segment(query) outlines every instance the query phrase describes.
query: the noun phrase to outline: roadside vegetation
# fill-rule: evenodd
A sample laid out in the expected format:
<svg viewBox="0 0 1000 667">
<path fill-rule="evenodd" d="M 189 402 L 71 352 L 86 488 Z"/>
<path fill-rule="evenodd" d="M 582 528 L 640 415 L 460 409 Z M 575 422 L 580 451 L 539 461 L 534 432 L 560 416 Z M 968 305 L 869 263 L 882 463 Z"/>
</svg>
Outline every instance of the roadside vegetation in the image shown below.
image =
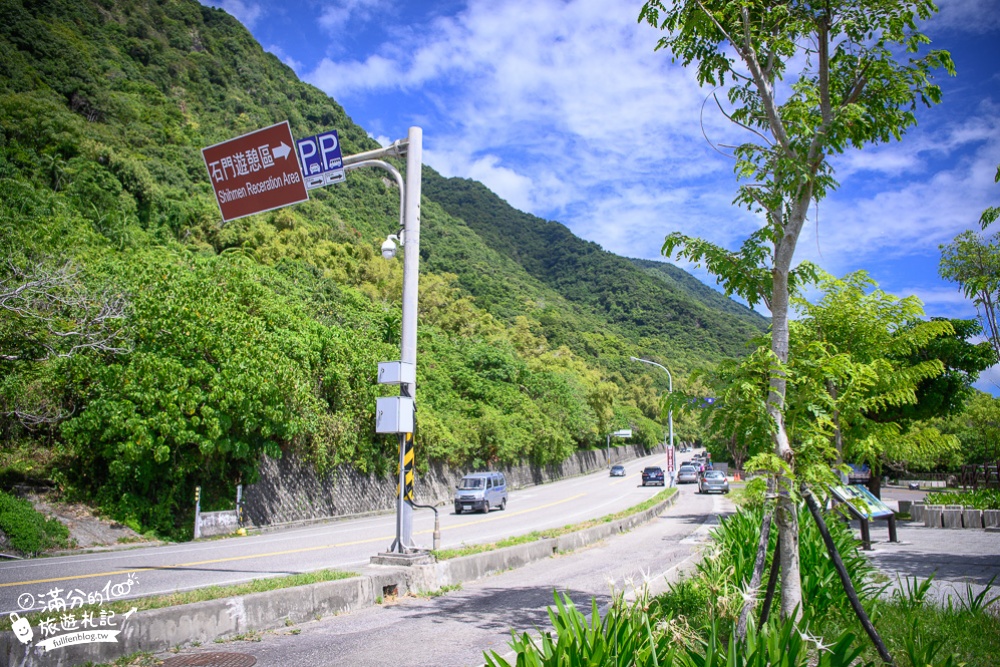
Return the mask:
<svg viewBox="0 0 1000 667">
<path fill-rule="evenodd" d="M 517 655 L 510 663 L 495 652 L 484 655 L 489 667 L 584 665 L 594 667 L 623 665 L 673 667 L 771 666 L 800 667 L 873 667 L 883 663 L 851 608 L 817 528 L 807 512 L 799 512 L 804 605 L 801 621 L 781 620 L 775 604 L 764 624 L 753 614 L 744 640 L 737 637 L 736 625 L 745 601 L 763 597 L 763 590 L 748 590 L 764 510 L 760 505 L 742 508 L 713 531 L 711 546 L 692 577 L 681 579 L 662 595 L 652 596 L 642 591 L 632 603 L 619 591 L 603 618 L 593 601 L 586 616 L 568 596 L 557 594 L 549 613 L 553 629 L 536 637 L 513 634 L 510 645 Z M 861 552 L 850 528 L 834 513 L 825 520 L 862 603 L 898 667 L 949 667 L 990 665 L 1000 653 L 1000 618 L 996 613 L 996 593 L 990 591 L 942 608 L 927 598 L 929 581 L 905 581 L 890 595 L 882 577 Z M 767 562 L 773 557 L 776 537 L 772 531 Z"/>
<path fill-rule="evenodd" d="M 396 439 L 374 434 L 375 400 L 389 389 L 375 382 L 376 363 L 399 355 L 401 263 L 382 260 L 378 245 L 398 224 L 398 193 L 371 169 L 352 173 L 347 182 L 313 192 L 307 203 L 222 224 L 199 149 L 287 119 L 296 137 L 336 128 L 346 155 L 378 147 L 335 100 L 303 82 L 259 45 L 234 17 L 196 1 L 55 0 L 43 3 L 6 3 L 0 30 L 0 418 L 0 487 L 44 483 L 138 531 L 173 539 L 190 539 L 195 486 L 204 511 L 231 509 L 236 485 L 254 482 L 261 457 L 294 453 L 322 473 L 339 465 L 382 476 L 395 459 Z M 472 469 L 528 462 L 544 467 L 603 444 L 608 431 L 631 427 L 633 444 L 651 447 L 663 440 L 660 400 L 669 380 L 628 360 L 629 355 L 668 357 L 679 384 L 696 367 L 744 353 L 746 341 L 766 328 L 765 319 L 676 270 L 656 276 L 573 235 L 562 225 L 519 213 L 481 185 L 442 177 L 425 166 L 421 237 L 418 470 L 438 461 Z M 677 419 L 677 438 L 697 439 L 696 420 Z M 547 247 L 567 265 L 548 265 L 538 253 Z"/>
<path fill-rule="evenodd" d="M 0 489 L 0 532 L 3 536 L 0 540 L 0 550 L 4 549 L 5 544 L 22 555 L 33 556 L 47 549 L 65 547 L 69 546 L 69 530 L 55 518 L 49 518 L 36 510 L 29 501 L 10 495 Z"/>
<path fill-rule="evenodd" d="M 985 510 L 995 510 L 1000 509 L 1000 489 L 979 489 L 954 492 L 933 492 L 926 495 L 923 502 L 927 505 L 962 505 L 969 508 Z"/>
</svg>

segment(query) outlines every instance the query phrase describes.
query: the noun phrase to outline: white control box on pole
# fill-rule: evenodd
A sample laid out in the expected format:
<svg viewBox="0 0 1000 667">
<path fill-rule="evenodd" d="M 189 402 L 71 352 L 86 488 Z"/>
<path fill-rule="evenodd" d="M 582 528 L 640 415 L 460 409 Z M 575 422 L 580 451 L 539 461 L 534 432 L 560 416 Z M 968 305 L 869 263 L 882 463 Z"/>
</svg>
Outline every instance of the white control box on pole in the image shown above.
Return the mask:
<svg viewBox="0 0 1000 667">
<path fill-rule="evenodd" d="M 376 433 L 382 434 L 401 433 L 412 433 L 414 429 L 414 401 L 411 397 L 397 396 L 393 397 L 384 397 L 376 399 Z"/>
<path fill-rule="evenodd" d="M 397 385 L 407 383 L 412 384 L 416 382 L 416 375 L 415 364 L 400 361 L 378 362 L 378 384 L 384 384 Z"/>
</svg>

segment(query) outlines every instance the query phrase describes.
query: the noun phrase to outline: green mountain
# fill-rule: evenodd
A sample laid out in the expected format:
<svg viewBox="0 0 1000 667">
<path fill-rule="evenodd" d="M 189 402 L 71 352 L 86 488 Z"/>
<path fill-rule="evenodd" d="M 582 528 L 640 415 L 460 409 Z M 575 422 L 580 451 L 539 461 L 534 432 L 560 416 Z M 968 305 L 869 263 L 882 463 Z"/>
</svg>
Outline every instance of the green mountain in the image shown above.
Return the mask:
<svg viewBox="0 0 1000 667">
<path fill-rule="evenodd" d="M 287 119 L 295 137 L 338 128 L 345 155 L 378 147 L 332 98 L 301 82 L 228 14 L 190 0 L 0 0 L 0 483 L 50 481 L 136 527 L 183 536 L 195 485 L 201 485 L 204 510 L 225 505 L 236 483 L 253 480 L 260 456 L 294 449 L 321 468 L 340 464 L 383 473 L 394 464 L 396 441 L 373 433 L 374 401 L 389 390 L 374 383 L 377 361 L 398 358 L 401 263 L 383 261 L 377 247 L 398 223 L 398 194 L 380 172 L 353 171 L 345 183 L 315 191 L 308 202 L 222 225 L 200 149 Z M 745 340 L 763 329 L 763 320 L 678 274 L 658 274 L 576 238 L 564 227 L 514 210 L 478 183 L 444 178 L 425 166 L 422 218 L 417 465 L 436 459 L 477 466 L 529 459 L 542 464 L 560 461 L 578 448 L 599 445 L 610 429 L 631 425 L 639 442 L 652 444 L 661 438 L 658 405 L 667 380 L 627 358 L 644 354 L 670 365 L 680 383 L 692 369 L 743 352 Z"/>
<path fill-rule="evenodd" d="M 446 179 L 433 172 L 425 174 L 424 194 L 463 221 L 492 249 L 521 266 L 530 275 L 575 306 L 583 326 L 589 332 L 612 332 L 614 338 L 623 338 L 637 345 L 640 351 L 661 355 L 684 368 L 696 367 L 700 362 L 744 354 L 745 341 L 766 329 L 766 319 L 709 288 L 685 272 L 667 263 L 626 259 L 601 249 L 597 244 L 577 238 L 566 226 L 515 210 L 480 183 L 465 179 Z M 497 303 L 495 294 L 483 288 L 474 275 L 462 275 L 461 282 L 483 304 Z M 549 339 L 572 344 L 574 331 L 548 330 Z"/>
<path fill-rule="evenodd" d="M 754 329 L 763 330 L 769 325 L 769 320 L 719 292 L 706 285 L 689 273 L 667 262 L 632 258 L 630 262 L 646 273 L 668 285 L 672 289 L 686 293 L 710 309 L 730 314 L 751 325 Z"/>
</svg>

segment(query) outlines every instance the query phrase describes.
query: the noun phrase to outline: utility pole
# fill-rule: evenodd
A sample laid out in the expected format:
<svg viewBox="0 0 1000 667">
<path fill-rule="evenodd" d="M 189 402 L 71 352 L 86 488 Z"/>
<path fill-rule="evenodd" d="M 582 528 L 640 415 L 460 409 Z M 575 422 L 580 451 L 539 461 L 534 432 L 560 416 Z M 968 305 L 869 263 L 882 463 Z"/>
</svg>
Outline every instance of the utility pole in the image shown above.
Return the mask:
<svg viewBox="0 0 1000 667">
<path fill-rule="evenodd" d="M 389 549 L 390 553 L 403 554 L 412 553 L 416 549 L 412 539 L 412 509 L 409 503 L 413 501 L 413 438 L 416 389 L 417 329 L 422 150 L 422 130 L 418 127 L 410 127 L 406 141 L 397 141 L 384 148 L 342 158 L 345 171 L 366 167 L 379 167 L 393 174 L 401 193 L 399 235 L 391 234 L 382 247 L 382 254 L 387 259 L 395 257 L 395 239 L 401 242 L 404 252 L 400 362 L 386 362 L 379 365 L 379 383 L 400 384 L 400 396 L 378 399 L 376 433 L 398 433 L 399 447 L 399 470 L 396 494 L 396 537 Z M 405 184 L 397 169 L 381 158 L 406 157 Z"/>
</svg>

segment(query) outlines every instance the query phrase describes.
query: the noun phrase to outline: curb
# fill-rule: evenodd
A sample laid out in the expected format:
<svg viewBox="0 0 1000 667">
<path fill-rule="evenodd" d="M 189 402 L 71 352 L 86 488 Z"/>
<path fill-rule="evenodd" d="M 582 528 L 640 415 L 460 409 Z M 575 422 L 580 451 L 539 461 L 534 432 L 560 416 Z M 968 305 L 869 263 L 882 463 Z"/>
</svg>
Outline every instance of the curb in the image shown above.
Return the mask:
<svg viewBox="0 0 1000 667">
<path fill-rule="evenodd" d="M 588 545 L 627 531 L 654 518 L 675 503 L 680 494 L 676 493 L 649 509 L 630 516 L 557 537 L 413 567 L 365 566 L 358 577 L 138 612 L 120 624 L 121 634 L 116 642 L 80 644 L 46 652 L 41 646 L 23 646 L 11 631 L 0 632 L 0 662 L 14 667 L 70 667 L 88 662 L 103 663 L 141 651 L 155 652 L 194 642 L 204 643 L 249 632 L 268 630 L 373 606 L 383 597 L 435 590 L 522 566 Z"/>
</svg>

